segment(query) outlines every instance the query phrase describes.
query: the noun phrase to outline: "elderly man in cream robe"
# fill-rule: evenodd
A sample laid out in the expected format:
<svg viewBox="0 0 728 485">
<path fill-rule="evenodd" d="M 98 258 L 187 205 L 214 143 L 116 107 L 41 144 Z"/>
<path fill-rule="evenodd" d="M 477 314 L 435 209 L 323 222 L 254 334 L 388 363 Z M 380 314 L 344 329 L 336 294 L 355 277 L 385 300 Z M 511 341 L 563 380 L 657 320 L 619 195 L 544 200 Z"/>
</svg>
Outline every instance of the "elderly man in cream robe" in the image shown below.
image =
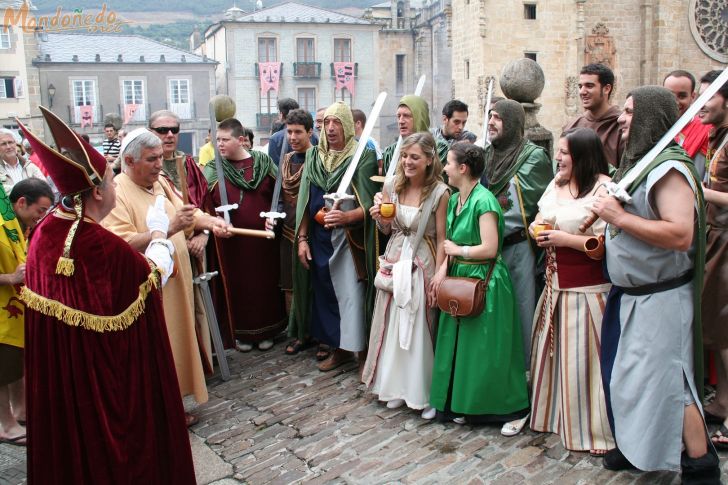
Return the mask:
<svg viewBox="0 0 728 485">
<path fill-rule="evenodd" d="M 195 230 L 211 230 L 216 237 L 229 237 L 228 225 L 221 219 L 210 216 L 189 204 L 185 204 L 166 179 L 160 176 L 163 164 L 163 149 L 160 139 L 145 128 L 140 128 L 127 135 L 121 148 L 122 172 L 114 179 L 116 184 L 116 207 L 103 219 L 102 224 L 129 243 L 134 248 L 141 252 L 148 246 L 151 236 L 146 223 L 146 212 L 160 194 L 165 200 L 165 210 L 169 218 L 168 238 L 175 246 L 175 266 L 177 270 L 164 289 L 163 306 L 177 375 L 182 396 L 193 395 L 196 403 L 205 403 L 208 398 L 202 362 L 195 327 L 192 273 L 186 240 Z M 197 417 L 187 413 L 186 418 L 188 426 L 197 422 Z M 209 347 L 204 354 L 211 355 Z"/>
</svg>

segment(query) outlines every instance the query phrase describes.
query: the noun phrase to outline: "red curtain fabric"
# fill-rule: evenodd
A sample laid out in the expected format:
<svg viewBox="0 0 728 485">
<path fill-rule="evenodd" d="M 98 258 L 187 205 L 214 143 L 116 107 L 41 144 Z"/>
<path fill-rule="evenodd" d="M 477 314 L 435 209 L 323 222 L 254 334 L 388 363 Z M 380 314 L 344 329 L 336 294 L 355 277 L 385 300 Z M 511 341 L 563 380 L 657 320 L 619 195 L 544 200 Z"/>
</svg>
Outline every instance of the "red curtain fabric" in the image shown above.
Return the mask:
<svg viewBox="0 0 728 485">
<path fill-rule="evenodd" d="M 28 430 L 28 478 L 30 484 L 195 484 L 195 478 L 183 409 L 163 313 L 160 291 L 154 290 L 147 296 L 145 311 L 125 330 L 100 332 L 76 327 L 28 308 L 26 315 L 26 371 Z M 30 242 L 26 280 L 28 288 L 37 294 L 84 312 L 107 316 L 120 314 L 138 297 L 140 284 L 147 280 L 150 269 L 145 259 L 121 239 L 94 223 L 81 222 L 70 250 L 76 269 L 71 277 L 56 275 L 55 268 L 72 221 L 49 215 L 36 229 Z"/>
</svg>

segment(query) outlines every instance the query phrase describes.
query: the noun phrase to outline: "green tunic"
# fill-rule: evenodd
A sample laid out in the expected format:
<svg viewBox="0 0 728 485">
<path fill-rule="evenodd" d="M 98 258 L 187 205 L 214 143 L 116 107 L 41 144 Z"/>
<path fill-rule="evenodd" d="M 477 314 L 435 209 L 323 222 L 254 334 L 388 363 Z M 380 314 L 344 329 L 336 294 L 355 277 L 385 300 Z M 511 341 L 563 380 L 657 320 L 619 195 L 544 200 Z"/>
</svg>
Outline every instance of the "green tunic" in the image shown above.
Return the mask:
<svg viewBox="0 0 728 485">
<path fill-rule="evenodd" d="M 500 257 L 504 222 L 500 206 L 492 193 L 480 185 L 475 186 L 459 215 L 455 214 L 459 194 L 453 194 L 449 200 L 447 216 L 447 239 L 461 245 L 480 245 L 479 221 L 481 214 L 494 211 L 498 217 L 499 249 L 493 273 L 486 292 L 486 307 L 479 316 L 460 319 L 459 323 L 447 313 L 441 312 L 437 338 L 430 404 L 439 411 L 450 411 L 456 414 L 483 416 L 488 414 L 495 421 L 497 416 L 508 416 L 528 408 L 529 404 L 525 374 L 523 350 L 517 305 L 508 270 Z M 450 276 L 476 277 L 485 279 L 490 264 L 480 264 L 457 257 L 448 272 Z"/>
<path fill-rule="evenodd" d="M 364 320 L 368 334 L 373 311 L 375 290 L 373 286 L 377 256 L 375 249 L 376 227 L 369 215 L 369 209 L 372 204 L 374 194 L 378 191 L 378 187 L 369 178 L 376 173 L 377 166 L 376 155 L 373 150 L 365 149 L 360 160 L 351 183 L 351 189 L 356 198 L 356 205 L 364 209 L 365 217 L 362 223 L 355 228 L 348 230 L 352 243 L 364 250 L 367 277 L 366 304 L 364 310 Z M 317 147 L 312 147 L 306 153 L 306 158 L 300 183 L 296 211 L 295 234 L 297 239 L 302 219 L 306 216 L 309 209 L 309 202 L 311 183 L 329 193 L 335 192 L 353 156 L 347 159 L 332 172 L 327 172 L 324 167 Z M 288 335 L 303 340 L 309 337 L 310 327 L 312 288 L 309 271 L 304 268 L 295 254 L 293 260 L 293 303 L 289 318 Z M 308 224 L 317 224 L 312 218 Z"/>
</svg>

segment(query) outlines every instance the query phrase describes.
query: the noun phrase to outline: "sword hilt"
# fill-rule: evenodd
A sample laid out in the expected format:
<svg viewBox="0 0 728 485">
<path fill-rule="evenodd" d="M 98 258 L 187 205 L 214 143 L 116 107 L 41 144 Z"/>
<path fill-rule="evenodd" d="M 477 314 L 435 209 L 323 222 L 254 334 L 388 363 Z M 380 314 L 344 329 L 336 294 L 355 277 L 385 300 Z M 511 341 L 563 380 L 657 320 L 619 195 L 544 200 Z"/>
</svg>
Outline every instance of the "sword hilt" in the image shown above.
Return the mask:
<svg viewBox="0 0 728 485">
<path fill-rule="evenodd" d="M 233 203 L 235 204 L 229 204 L 220 206 L 215 208 L 215 212 L 222 213 L 225 221 L 228 224 L 230 224 L 230 217 L 229 212 L 238 208 L 239 207 L 237 203 Z"/>
<path fill-rule="evenodd" d="M 603 182 L 601 185 L 605 187 L 609 196 L 611 196 L 623 203 L 628 204 L 632 203 L 632 199 L 627 191 L 616 183 L 609 181 L 611 182 Z M 596 222 L 599 216 L 592 212 L 590 214 L 579 227 L 579 231 L 583 233 Z"/>
<path fill-rule="evenodd" d="M 270 211 L 268 212 L 260 212 L 260 217 L 263 218 L 279 219 L 283 219 L 286 217 L 286 213 L 282 212 Z"/>
<path fill-rule="evenodd" d="M 212 278 L 218 275 L 218 271 L 214 271 L 212 272 L 208 272 L 200 274 L 193 279 L 193 283 L 198 285 L 204 282 L 210 281 Z"/>
</svg>

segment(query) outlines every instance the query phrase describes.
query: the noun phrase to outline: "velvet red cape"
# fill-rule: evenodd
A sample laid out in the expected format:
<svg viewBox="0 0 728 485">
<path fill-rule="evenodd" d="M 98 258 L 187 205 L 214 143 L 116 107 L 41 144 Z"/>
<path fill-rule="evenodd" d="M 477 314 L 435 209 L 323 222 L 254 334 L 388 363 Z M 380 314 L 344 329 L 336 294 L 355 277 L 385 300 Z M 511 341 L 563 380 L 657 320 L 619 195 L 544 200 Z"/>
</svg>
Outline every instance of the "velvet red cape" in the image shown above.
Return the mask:
<svg viewBox="0 0 728 485">
<path fill-rule="evenodd" d="M 195 484 L 195 478 L 183 409 L 164 318 L 160 292 L 154 288 L 145 299 L 145 311 L 124 330 L 101 332 L 75 327 L 29 308 L 26 312 L 26 376 L 28 435 L 28 479 L 30 484 Z M 138 298 L 140 285 L 148 279 L 150 268 L 145 259 L 125 242 L 97 224 L 85 221 L 80 224 L 71 249 L 76 271 L 69 277 L 55 274 L 55 268 L 72 221 L 48 215 L 33 233 L 29 249 L 26 278 L 27 289 L 42 297 L 55 300 L 71 308 L 97 315 L 118 315 Z"/>
</svg>

